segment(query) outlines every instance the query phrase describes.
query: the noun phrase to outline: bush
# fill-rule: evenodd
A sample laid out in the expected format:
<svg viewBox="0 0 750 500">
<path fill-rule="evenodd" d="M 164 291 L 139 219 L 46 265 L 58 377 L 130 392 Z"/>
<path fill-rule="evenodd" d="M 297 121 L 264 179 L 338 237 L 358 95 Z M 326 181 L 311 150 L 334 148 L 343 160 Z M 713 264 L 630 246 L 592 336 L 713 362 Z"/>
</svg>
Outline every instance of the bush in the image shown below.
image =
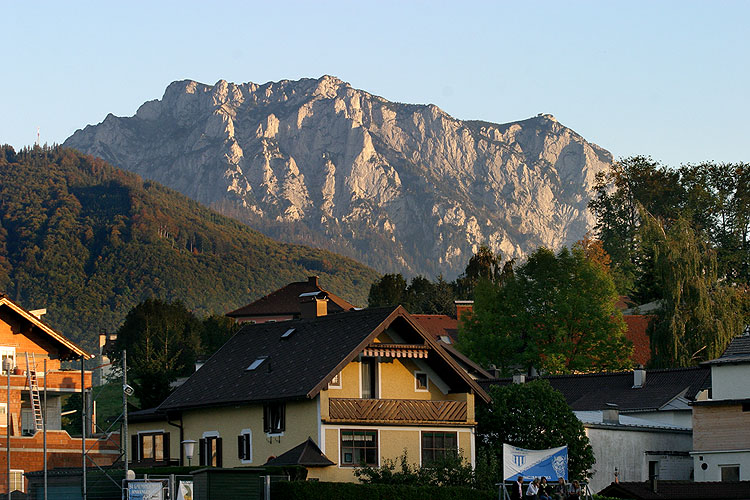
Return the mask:
<svg viewBox="0 0 750 500">
<path fill-rule="evenodd" d="M 390 484 L 368 484 L 317 482 L 279 482 L 272 484 L 271 498 L 283 498 L 287 500 L 321 500 L 344 499 L 373 500 L 495 500 L 497 492 L 480 491 L 464 487 L 453 487 L 421 486 Z"/>
</svg>

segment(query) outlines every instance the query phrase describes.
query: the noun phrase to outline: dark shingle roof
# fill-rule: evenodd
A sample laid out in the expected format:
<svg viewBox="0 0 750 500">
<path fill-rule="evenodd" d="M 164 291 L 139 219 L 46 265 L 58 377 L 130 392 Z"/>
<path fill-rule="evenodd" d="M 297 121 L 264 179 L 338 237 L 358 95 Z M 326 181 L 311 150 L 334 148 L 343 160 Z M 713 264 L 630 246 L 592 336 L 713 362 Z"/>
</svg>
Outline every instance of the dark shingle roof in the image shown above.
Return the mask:
<svg viewBox="0 0 750 500">
<path fill-rule="evenodd" d="M 192 375 L 159 406 L 159 410 L 179 409 L 208 406 L 306 398 L 314 397 L 344 366 L 358 355 L 374 337 L 388 327 L 398 324 L 408 343 L 427 343 L 438 356 L 431 356 L 429 363 L 440 363 L 441 375 L 451 387 L 458 386 L 476 390 L 481 398 L 488 398 L 483 390 L 467 376 L 429 335 L 421 331 L 401 306 L 352 311 L 321 317 L 272 323 L 252 324 L 243 327 L 196 372 Z M 266 359 L 253 370 L 246 369 L 262 356 Z M 290 329 L 295 329 L 286 339 L 281 336 Z"/>
<path fill-rule="evenodd" d="M 689 400 L 693 400 L 699 392 L 709 386 L 710 369 L 702 367 L 691 368 L 654 370 L 647 371 L 646 382 L 642 388 L 633 388 L 634 379 L 632 371 L 626 372 L 565 375 L 541 377 L 550 382 L 553 388 L 561 392 L 573 411 L 600 410 L 608 403 L 616 403 L 621 411 L 647 410 L 660 408 L 678 396 L 682 396 Z M 480 385 L 486 388 L 492 385 L 506 385 L 512 383 L 511 378 L 480 381 Z"/>
<path fill-rule="evenodd" d="M 268 461 L 264 466 L 288 466 L 299 465 L 307 467 L 327 467 L 335 464 L 324 455 L 320 449 L 310 437 L 308 440 L 296 446 L 290 450 Z"/>
<path fill-rule="evenodd" d="M 744 363 L 750 362 L 750 335 L 744 334 L 733 339 L 722 355 L 722 356 L 714 360 L 706 362 L 706 364 L 721 364 Z"/>
<path fill-rule="evenodd" d="M 226 315 L 230 317 L 262 316 L 277 315 L 293 315 L 297 318 L 301 312 L 299 295 L 303 293 L 322 292 L 328 296 L 328 314 L 351 310 L 356 307 L 347 301 L 319 287 L 317 277 L 310 277 L 308 281 L 298 282 L 293 282 L 253 302 L 228 313 Z"/>
<path fill-rule="evenodd" d="M 657 492 L 653 492 L 648 482 L 627 482 L 613 483 L 602 490 L 599 494 L 604 496 L 640 500 L 750 500 L 750 481 L 726 482 L 663 481 L 662 481 L 657 482 Z"/>
</svg>

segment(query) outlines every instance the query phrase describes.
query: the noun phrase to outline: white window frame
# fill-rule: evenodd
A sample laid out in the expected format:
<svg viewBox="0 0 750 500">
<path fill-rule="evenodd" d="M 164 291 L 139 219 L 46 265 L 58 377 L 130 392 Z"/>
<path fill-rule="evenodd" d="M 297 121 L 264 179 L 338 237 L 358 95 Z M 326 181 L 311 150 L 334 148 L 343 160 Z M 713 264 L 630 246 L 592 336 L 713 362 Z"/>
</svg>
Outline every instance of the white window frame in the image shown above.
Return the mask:
<svg viewBox="0 0 750 500">
<path fill-rule="evenodd" d="M 13 368 L 17 367 L 16 360 L 17 362 L 16 353 L 16 347 L 14 346 L 0 345 L 0 373 L 6 374 L 5 370 L 4 370 L 2 365 L 2 361 L 4 357 L 11 357 L 13 361 Z"/>
<path fill-rule="evenodd" d="M 339 372 L 331 381 L 328 385 L 329 390 L 330 389 L 342 389 L 342 372 Z"/>
<path fill-rule="evenodd" d="M 414 371 L 414 388 L 415 392 L 429 392 L 429 376 L 426 372 L 422 371 Z M 418 375 L 424 375 L 426 383 L 424 388 L 419 387 L 418 379 Z"/>
<path fill-rule="evenodd" d="M 248 436 L 249 444 L 249 458 L 243 459 L 240 460 L 242 464 L 251 464 L 253 461 L 253 450 L 252 429 L 243 429 L 240 433 L 241 436 Z"/>
<path fill-rule="evenodd" d="M 11 477 L 9 481 L 9 489 L 15 481 L 13 481 L 14 473 L 20 473 L 20 489 L 16 490 L 9 490 L 12 491 L 20 491 L 25 493 L 25 485 L 24 470 L 18 469 L 10 469 Z"/>
</svg>

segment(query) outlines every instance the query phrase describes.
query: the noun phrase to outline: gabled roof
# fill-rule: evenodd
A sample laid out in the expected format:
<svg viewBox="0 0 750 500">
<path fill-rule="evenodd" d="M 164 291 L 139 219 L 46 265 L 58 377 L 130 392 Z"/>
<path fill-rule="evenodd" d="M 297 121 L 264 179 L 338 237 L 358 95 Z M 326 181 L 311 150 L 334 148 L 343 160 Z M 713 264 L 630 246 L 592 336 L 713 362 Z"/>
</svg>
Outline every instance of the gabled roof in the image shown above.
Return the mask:
<svg viewBox="0 0 750 500">
<path fill-rule="evenodd" d="M 703 363 L 708 365 L 725 364 L 746 363 L 750 363 L 750 334 L 745 333 L 734 338 L 724 352 L 721 357 Z"/>
<path fill-rule="evenodd" d="M 312 439 L 308 437 L 308 440 L 298 445 L 277 457 L 271 459 L 266 462 L 265 466 L 291 466 L 298 465 L 308 467 L 326 467 L 336 464 L 328 459 L 322 452 Z"/>
<path fill-rule="evenodd" d="M 678 397 L 683 397 L 688 400 L 694 400 L 698 393 L 709 386 L 710 370 L 704 367 L 656 370 L 647 370 L 645 384 L 640 388 L 633 388 L 634 378 L 633 371 L 610 373 L 578 374 L 540 377 L 549 381 L 553 388 L 562 393 L 570 407 L 575 411 L 600 410 L 608 403 L 617 403 L 620 412 L 652 410 L 660 409 Z M 493 385 L 506 385 L 512 383 L 512 378 L 479 381 L 484 388 Z"/>
<path fill-rule="evenodd" d="M 598 493 L 608 497 L 625 498 L 639 500 L 719 500 L 750 499 L 750 481 L 726 482 L 663 481 L 659 480 L 657 484 L 657 492 L 653 492 L 648 482 L 628 482 L 612 483 Z"/>
<path fill-rule="evenodd" d="M 233 317 L 242 317 L 284 315 L 299 317 L 301 312 L 299 296 L 304 293 L 321 292 L 326 294 L 328 299 L 328 314 L 356 309 L 354 305 L 330 292 L 323 289 L 318 285 L 318 280 L 317 276 L 310 276 L 307 281 L 293 282 L 249 304 L 227 313 L 226 316 Z"/>
<path fill-rule="evenodd" d="M 4 295 L 0 294 L 0 308 L 6 307 L 29 323 L 39 331 L 43 335 L 48 337 L 60 345 L 74 357 L 84 356 L 86 358 L 91 358 L 92 356 L 77 345 L 50 327 L 30 312 L 17 304 Z"/>
<path fill-rule="evenodd" d="M 275 323 L 250 324 L 243 327 L 197 371 L 159 406 L 160 410 L 179 409 L 280 400 L 314 398 L 345 366 L 359 355 L 373 339 L 390 327 L 398 330 L 406 336 L 405 341 L 410 344 L 422 343 L 430 347 L 430 356 L 426 362 L 433 364 L 450 387 L 460 387 L 468 391 L 474 391 L 481 399 L 489 399 L 484 391 L 443 349 L 430 335 L 423 331 L 404 309 L 399 306 L 395 307 L 367 309 L 314 318 L 299 319 Z M 281 337 L 290 329 L 294 331 L 286 337 Z"/>
</svg>

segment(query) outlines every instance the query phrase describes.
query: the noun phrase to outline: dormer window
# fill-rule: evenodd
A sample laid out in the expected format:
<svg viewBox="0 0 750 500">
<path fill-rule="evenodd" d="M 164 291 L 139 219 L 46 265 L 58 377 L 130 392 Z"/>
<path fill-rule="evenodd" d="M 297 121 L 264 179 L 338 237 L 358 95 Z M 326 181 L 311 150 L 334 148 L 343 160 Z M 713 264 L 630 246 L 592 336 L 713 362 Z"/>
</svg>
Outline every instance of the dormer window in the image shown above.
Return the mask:
<svg viewBox="0 0 750 500">
<path fill-rule="evenodd" d="M 246 371 L 250 371 L 255 370 L 269 357 L 265 356 L 262 356 L 260 357 L 259 357 L 250 364 L 246 369 Z"/>
</svg>

